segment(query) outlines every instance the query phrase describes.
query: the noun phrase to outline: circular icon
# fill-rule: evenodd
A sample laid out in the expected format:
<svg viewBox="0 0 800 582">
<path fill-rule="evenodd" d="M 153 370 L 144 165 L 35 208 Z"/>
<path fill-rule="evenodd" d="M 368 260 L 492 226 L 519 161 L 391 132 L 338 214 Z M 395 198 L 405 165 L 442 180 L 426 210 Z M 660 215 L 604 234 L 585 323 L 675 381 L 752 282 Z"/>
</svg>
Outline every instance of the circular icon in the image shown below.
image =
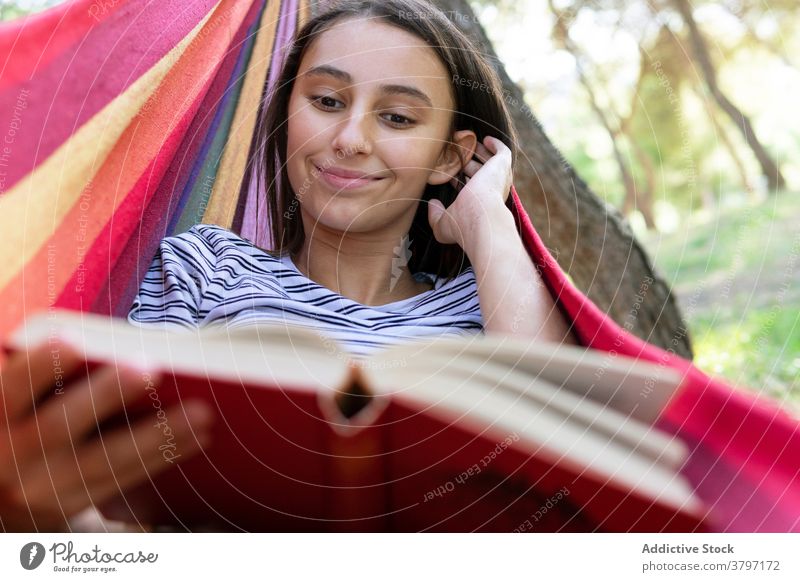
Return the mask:
<svg viewBox="0 0 800 582">
<path fill-rule="evenodd" d="M 20 552 L 20 562 L 23 568 L 27 570 L 32 570 L 38 567 L 43 561 L 45 557 L 45 549 L 43 545 L 37 542 L 29 542 L 23 546 Z"/>
</svg>

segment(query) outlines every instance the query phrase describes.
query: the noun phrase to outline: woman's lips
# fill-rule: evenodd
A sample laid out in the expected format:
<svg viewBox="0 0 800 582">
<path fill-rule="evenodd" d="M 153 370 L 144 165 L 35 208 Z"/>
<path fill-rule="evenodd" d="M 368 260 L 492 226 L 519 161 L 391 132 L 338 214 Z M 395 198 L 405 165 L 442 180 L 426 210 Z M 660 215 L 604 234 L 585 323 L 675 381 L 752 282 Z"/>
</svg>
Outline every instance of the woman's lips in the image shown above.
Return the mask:
<svg viewBox="0 0 800 582">
<path fill-rule="evenodd" d="M 337 189 L 350 189 L 359 188 L 380 181 L 382 177 L 375 178 L 369 177 L 347 177 L 338 175 L 332 170 L 324 170 L 316 166 L 315 166 L 323 180 L 331 186 Z"/>
</svg>

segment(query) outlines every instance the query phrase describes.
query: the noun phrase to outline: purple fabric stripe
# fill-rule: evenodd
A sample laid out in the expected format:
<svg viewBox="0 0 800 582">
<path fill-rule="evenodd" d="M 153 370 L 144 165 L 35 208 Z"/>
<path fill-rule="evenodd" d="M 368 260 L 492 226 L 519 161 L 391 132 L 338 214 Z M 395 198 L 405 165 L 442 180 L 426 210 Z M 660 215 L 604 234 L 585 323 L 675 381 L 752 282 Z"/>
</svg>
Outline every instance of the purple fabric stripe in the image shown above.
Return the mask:
<svg viewBox="0 0 800 582">
<path fill-rule="evenodd" d="M 266 199 L 264 188 L 255 181 L 255 172 L 250 172 L 250 182 L 246 191 L 246 199 L 245 210 L 240 235 L 263 248 L 271 248 L 272 238 L 267 218 Z M 284 48 L 292 39 L 295 32 L 298 12 L 298 0 L 288 0 L 283 4 L 275 44 L 273 48 L 273 59 L 267 79 L 266 95 L 270 94 L 277 80 L 283 64 Z M 262 224 L 258 224 L 260 217 Z"/>
</svg>

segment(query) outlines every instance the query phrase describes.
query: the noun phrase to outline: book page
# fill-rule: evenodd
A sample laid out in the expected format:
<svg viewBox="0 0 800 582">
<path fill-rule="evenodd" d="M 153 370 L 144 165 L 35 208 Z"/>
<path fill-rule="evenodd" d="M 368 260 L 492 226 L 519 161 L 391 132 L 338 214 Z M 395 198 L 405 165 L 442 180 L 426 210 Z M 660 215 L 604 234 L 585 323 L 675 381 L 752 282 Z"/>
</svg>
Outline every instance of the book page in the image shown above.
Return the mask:
<svg viewBox="0 0 800 582">
<path fill-rule="evenodd" d="M 648 425 L 654 422 L 680 385 L 682 379 L 679 373 L 668 367 L 582 347 L 529 340 L 499 334 L 470 338 L 440 337 L 424 345 L 412 344 L 397 346 L 384 351 L 373 358 L 389 361 L 402 361 L 414 366 L 423 360 L 445 362 L 464 357 L 471 357 L 483 361 L 489 361 L 518 370 L 615 409 Z"/>
<path fill-rule="evenodd" d="M 235 382 L 310 391 L 337 390 L 348 383 L 351 373 L 346 361 L 340 360 L 327 353 L 322 340 L 309 330 L 279 325 L 258 326 L 252 330 L 240 329 L 228 335 L 223 329 L 168 330 L 158 326 L 134 326 L 123 319 L 57 309 L 53 314 L 35 316 L 28 319 L 25 326 L 12 334 L 7 343 L 18 350 L 42 342 L 53 336 L 59 337 L 83 353 L 91 360 L 153 366 L 171 373 L 222 379 Z"/>
<path fill-rule="evenodd" d="M 614 409 L 559 387 L 538 377 L 532 376 L 517 368 L 512 368 L 490 361 L 484 361 L 468 356 L 452 359 L 443 366 L 429 366 L 433 362 L 417 363 L 412 373 L 405 372 L 401 369 L 383 374 L 381 378 L 372 380 L 376 391 L 389 389 L 393 386 L 406 386 L 418 381 L 420 373 L 428 373 L 431 382 L 435 382 L 444 375 L 449 375 L 484 386 L 490 391 L 503 391 L 520 400 L 529 402 L 586 430 L 596 432 L 597 438 L 606 440 L 613 439 L 655 462 L 665 464 L 676 470 L 682 465 L 688 452 L 682 442 Z"/>
</svg>

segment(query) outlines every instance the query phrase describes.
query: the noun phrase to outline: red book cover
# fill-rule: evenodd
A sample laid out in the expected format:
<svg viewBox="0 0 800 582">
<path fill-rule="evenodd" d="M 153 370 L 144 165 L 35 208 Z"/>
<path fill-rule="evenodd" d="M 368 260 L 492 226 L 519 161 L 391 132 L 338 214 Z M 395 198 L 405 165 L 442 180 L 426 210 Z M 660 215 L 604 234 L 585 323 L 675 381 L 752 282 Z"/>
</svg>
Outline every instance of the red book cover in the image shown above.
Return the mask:
<svg viewBox="0 0 800 582">
<path fill-rule="evenodd" d="M 648 444 L 628 449 L 606 433 L 577 422 L 578 413 L 559 416 L 557 405 L 533 405 L 523 392 L 513 392 L 510 378 L 488 391 L 469 366 L 487 370 L 512 352 L 485 362 L 475 358 L 498 350 L 477 348 L 453 361 L 451 346 L 439 351 L 450 365 L 441 367 L 426 348 L 405 376 L 320 357 L 318 352 L 298 342 L 281 358 L 279 336 L 263 340 L 276 342 L 259 363 L 252 360 L 265 346 L 224 342 L 223 337 L 180 336 L 114 327 L 114 342 L 107 340 L 112 328 L 102 317 L 88 323 L 84 313 L 82 329 L 61 335 L 84 353 L 90 369 L 102 362 L 123 361 L 134 344 L 161 358 L 162 382 L 147 387 L 140 401 L 98 429 L 102 431 L 149 417 L 163 436 L 159 449 L 170 468 L 99 508 L 108 518 L 187 531 L 330 531 L 543 532 L 547 531 L 670 532 L 705 531 L 702 508 L 679 481 L 678 470 L 652 451 L 658 434 L 628 432 Z M 165 409 L 188 399 L 204 399 L 217 411 L 211 444 L 198 455 L 185 459 L 173 442 Z M 391 384 L 416 373 L 427 379 L 404 386 Z M 54 322 L 42 319 L 39 333 L 51 333 Z M 593 413 L 611 414 L 605 420 L 621 418 L 594 403 Z M 19 349 L 28 340 L 17 337 L 5 349 Z M 539 385 L 553 400 L 563 392 Z M 249 361 L 249 370 L 235 368 L 242 361 Z M 424 367 L 432 364 L 436 373 L 427 376 Z M 137 341 L 126 345 L 125 333 Z M 251 371 L 261 371 L 256 382 Z"/>
</svg>

